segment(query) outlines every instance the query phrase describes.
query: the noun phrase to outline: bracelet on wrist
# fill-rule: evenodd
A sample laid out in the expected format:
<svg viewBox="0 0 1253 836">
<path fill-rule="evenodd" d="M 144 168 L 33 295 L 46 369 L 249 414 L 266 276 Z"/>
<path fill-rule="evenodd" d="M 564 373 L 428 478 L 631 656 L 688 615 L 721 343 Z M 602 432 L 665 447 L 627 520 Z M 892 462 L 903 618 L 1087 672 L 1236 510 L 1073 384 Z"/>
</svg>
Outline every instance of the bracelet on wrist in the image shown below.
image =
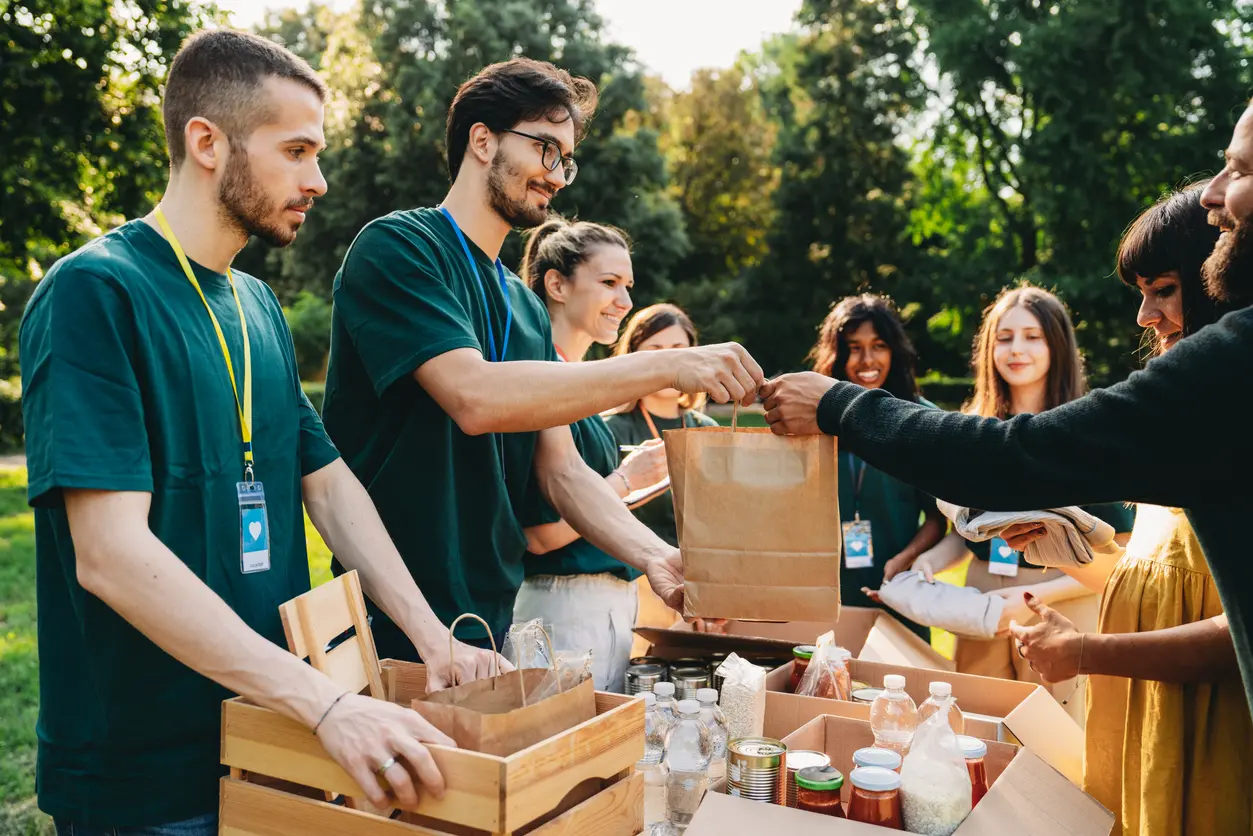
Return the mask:
<svg viewBox="0 0 1253 836">
<path fill-rule="evenodd" d="M 617 475 L 621 480 L 628 495 L 632 492 L 631 484 L 625 474 L 620 469 L 616 469 L 612 472 Z"/>
<path fill-rule="evenodd" d="M 329 705 L 311 731 L 316 736 L 319 728 L 334 707 L 346 696 L 351 692 L 347 691 L 341 694 Z"/>
</svg>

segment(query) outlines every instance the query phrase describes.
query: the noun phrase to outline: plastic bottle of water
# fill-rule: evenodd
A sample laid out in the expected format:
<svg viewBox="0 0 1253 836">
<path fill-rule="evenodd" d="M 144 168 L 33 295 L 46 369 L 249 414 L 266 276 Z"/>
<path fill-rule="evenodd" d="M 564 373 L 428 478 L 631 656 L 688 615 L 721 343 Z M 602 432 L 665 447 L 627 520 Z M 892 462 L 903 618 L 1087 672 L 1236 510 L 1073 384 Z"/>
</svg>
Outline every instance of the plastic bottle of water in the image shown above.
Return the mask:
<svg viewBox="0 0 1253 836">
<path fill-rule="evenodd" d="M 698 701 L 689 699 L 678 702 L 678 719 L 667 735 L 664 763 L 666 770 L 666 819 L 681 834 L 694 817 L 708 785 L 708 773 L 713 752 L 713 741 L 709 730 L 700 718 L 700 706 Z"/>
<path fill-rule="evenodd" d="M 727 749 L 729 736 L 728 727 L 724 716 L 717 704 L 718 694 L 717 690 L 712 688 L 705 688 L 697 690 L 697 697 L 700 707 L 700 718 L 709 730 L 711 735 L 713 748 L 709 773 L 710 784 L 725 778 Z"/>
<path fill-rule="evenodd" d="M 665 749 L 665 735 L 669 728 L 657 709 L 655 693 L 644 693 L 639 696 L 645 703 L 645 745 L 644 756 L 636 763 L 636 771 L 644 776 L 644 811 L 645 827 L 665 820 L 665 770 L 663 764 Z"/>
<path fill-rule="evenodd" d="M 903 757 L 907 752 L 919 722 L 918 710 L 913 700 L 905 691 L 905 678 L 900 675 L 885 675 L 883 682 L 885 690 L 876 697 L 871 706 L 871 725 L 876 747 L 894 750 Z"/>
<path fill-rule="evenodd" d="M 657 710 L 668 727 L 673 725 L 677 719 L 677 703 L 675 699 L 675 685 L 670 682 L 658 682 L 653 687 L 653 692 L 656 697 Z"/>
<path fill-rule="evenodd" d="M 937 681 L 929 683 L 929 691 L 930 695 L 918 709 L 919 723 L 925 722 L 928 718 L 939 711 L 946 704 L 950 705 L 949 716 L 949 722 L 955 734 L 960 735 L 964 734 L 964 717 L 957 705 L 956 698 L 952 696 L 952 687 L 950 683 Z"/>
</svg>

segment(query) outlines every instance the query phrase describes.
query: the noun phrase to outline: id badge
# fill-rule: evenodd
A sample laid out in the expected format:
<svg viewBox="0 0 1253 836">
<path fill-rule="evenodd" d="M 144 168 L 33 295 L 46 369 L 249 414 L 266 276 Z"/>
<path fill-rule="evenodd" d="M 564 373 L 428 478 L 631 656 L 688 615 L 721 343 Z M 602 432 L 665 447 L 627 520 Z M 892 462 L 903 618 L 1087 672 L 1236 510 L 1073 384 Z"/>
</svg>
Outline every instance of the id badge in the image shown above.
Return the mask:
<svg viewBox="0 0 1253 836">
<path fill-rule="evenodd" d="M 236 484 L 240 516 L 241 568 L 242 573 L 248 574 L 270 570 L 269 527 L 263 484 L 259 482 L 241 482 Z"/>
<path fill-rule="evenodd" d="M 1019 554 L 1008 545 L 1004 539 L 996 537 L 990 541 L 989 560 L 988 570 L 990 574 L 1008 577 L 1017 577 L 1019 572 Z"/>
<path fill-rule="evenodd" d="M 846 568 L 853 569 L 871 568 L 874 563 L 871 523 L 867 520 L 858 520 L 842 523 L 845 551 L 845 562 Z"/>
</svg>

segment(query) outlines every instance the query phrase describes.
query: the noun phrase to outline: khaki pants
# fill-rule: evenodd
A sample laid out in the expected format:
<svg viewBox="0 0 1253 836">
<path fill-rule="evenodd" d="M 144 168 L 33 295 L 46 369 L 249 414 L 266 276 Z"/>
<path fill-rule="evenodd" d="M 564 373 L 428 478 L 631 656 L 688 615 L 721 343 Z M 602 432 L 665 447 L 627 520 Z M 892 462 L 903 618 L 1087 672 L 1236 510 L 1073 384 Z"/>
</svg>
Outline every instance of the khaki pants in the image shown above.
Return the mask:
<svg viewBox="0 0 1253 836">
<path fill-rule="evenodd" d="M 958 638 L 955 655 L 956 669 L 961 673 L 1037 683 L 1047 689 L 1081 727 L 1084 723 L 1086 688 L 1086 678 L 1082 677 L 1051 684 L 1045 683 L 1041 678 L 1017 652 L 1011 637 L 986 641 Z M 985 592 L 1049 581 L 1065 575 L 1059 570 L 1037 568 L 1020 564 L 1018 576 L 1011 578 L 991 574 L 988 570 L 989 562 L 972 558 L 967 575 L 966 585 Z M 1079 632 L 1096 632 L 1098 626 L 1100 595 L 1090 594 L 1055 604 L 1051 607 L 1072 621 Z M 1027 624 L 1038 622 L 1034 617 Z"/>
</svg>

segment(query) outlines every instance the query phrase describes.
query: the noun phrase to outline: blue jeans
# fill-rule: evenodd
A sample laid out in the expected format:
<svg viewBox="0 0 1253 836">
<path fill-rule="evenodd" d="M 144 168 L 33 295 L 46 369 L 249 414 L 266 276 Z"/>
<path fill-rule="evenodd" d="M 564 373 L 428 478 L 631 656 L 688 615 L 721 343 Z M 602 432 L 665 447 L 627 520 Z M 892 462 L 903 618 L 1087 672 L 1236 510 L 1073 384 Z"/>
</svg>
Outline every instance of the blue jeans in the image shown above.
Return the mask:
<svg viewBox="0 0 1253 836">
<path fill-rule="evenodd" d="M 54 820 L 55 828 L 57 836 L 218 836 L 218 817 L 216 813 L 209 813 L 193 818 L 161 825 L 133 827 L 111 828 L 85 827 L 63 819 Z"/>
</svg>

